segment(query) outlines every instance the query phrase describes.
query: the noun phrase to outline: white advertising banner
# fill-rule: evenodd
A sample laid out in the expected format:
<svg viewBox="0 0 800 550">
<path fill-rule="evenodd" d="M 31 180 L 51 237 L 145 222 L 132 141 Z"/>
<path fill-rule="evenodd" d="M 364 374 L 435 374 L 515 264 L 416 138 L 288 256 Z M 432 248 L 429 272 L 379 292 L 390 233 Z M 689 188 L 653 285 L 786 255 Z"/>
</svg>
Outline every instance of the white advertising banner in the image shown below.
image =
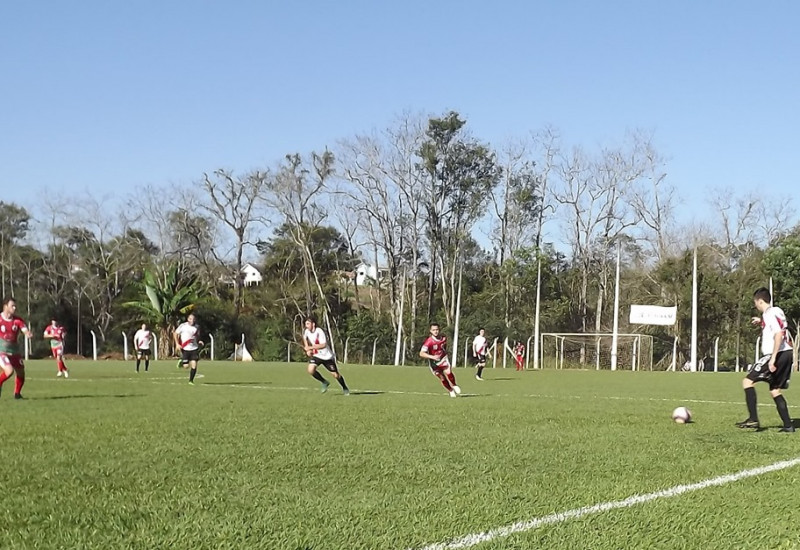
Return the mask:
<svg viewBox="0 0 800 550">
<path fill-rule="evenodd" d="M 629 323 L 634 324 L 659 325 L 673 325 L 676 323 L 677 311 L 677 307 L 668 307 L 644 305 L 632 305 L 631 308 Z"/>
</svg>

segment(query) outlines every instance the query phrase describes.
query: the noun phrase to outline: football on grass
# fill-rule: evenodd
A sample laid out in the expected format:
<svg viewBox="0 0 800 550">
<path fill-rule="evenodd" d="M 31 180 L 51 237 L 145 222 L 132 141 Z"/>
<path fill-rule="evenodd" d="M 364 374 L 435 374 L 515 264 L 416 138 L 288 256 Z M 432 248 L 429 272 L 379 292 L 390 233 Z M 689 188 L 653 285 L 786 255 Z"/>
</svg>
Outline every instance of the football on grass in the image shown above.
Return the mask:
<svg viewBox="0 0 800 550">
<path fill-rule="evenodd" d="M 688 408 L 684 407 L 677 407 L 672 414 L 672 418 L 676 423 L 683 424 L 687 423 L 691 421 L 691 413 Z"/>
</svg>

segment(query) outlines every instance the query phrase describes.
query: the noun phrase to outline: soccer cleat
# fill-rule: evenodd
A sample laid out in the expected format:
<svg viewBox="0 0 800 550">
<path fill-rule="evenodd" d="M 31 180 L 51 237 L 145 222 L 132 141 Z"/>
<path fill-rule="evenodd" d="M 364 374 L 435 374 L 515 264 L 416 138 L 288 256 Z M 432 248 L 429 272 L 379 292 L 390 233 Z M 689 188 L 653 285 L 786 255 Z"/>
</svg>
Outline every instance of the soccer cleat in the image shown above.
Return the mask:
<svg viewBox="0 0 800 550">
<path fill-rule="evenodd" d="M 476 374 L 475 379 L 479 381 L 483 381 L 483 378 L 477 375 Z"/>
<path fill-rule="evenodd" d="M 450 392 L 449 390 L 449 396 L 453 398 L 457 397 L 457 393 L 455 391 L 451 390 Z"/>
<path fill-rule="evenodd" d="M 753 428 L 757 429 L 760 428 L 760 424 L 758 420 L 753 420 L 748 418 L 748 419 L 736 423 L 735 425 L 740 428 Z"/>
<path fill-rule="evenodd" d="M 326 382 L 322 382 L 321 389 L 321 393 L 326 393 L 330 384 L 329 382 L 325 381 Z"/>
<path fill-rule="evenodd" d="M 189 381 L 189 385 L 193 386 L 195 385 L 193 381 Z"/>
<path fill-rule="evenodd" d="M 62 371 L 58 371 L 57 373 L 57 377 L 61 377 L 62 375 Z"/>
<path fill-rule="evenodd" d="M 343 391 L 343 395 L 345 396 L 349 396 L 350 394 L 350 390 L 348 389 L 344 389 Z"/>
<path fill-rule="evenodd" d="M 794 433 L 796 430 L 794 426 L 784 426 L 778 430 L 779 432 L 788 433 Z"/>
<path fill-rule="evenodd" d="M 16 400 L 23 399 L 23 395 L 22 397 L 21 393 L 15 393 L 14 395 L 14 399 Z"/>
<path fill-rule="evenodd" d="M 453 391 L 458 395 L 460 395 L 462 392 L 459 386 L 455 385 L 453 387 Z"/>
<path fill-rule="evenodd" d="M 68 371 L 64 370 L 63 373 L 64 378 L 69 378 L 69 374 Z"/>
</svg>

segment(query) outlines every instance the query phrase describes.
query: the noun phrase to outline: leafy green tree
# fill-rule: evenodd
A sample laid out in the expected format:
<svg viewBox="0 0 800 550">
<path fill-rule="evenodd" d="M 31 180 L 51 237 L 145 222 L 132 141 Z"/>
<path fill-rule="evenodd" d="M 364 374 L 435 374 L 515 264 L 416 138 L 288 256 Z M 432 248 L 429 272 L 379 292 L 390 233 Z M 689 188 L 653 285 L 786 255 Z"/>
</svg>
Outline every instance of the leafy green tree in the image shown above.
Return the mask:
<svg viewBox="0 0 800 550">
<path fill-rule="evenodd" d="M 169 356 L 173 342 L 172 333 L 184 316 L 193 311 L 203 292 L 203 288 L 199 282 L 197 275 L 186 273 L 180 265 L 173 265 L 157 274 L 147 269 L 144 273 L 144 280 L 139 283 L 143 299 L 123 304 L 132 310 L 140 313 L 149 324 L 157 330 L 159 341 L 159 353 L 164 356 Z"/>
</svg>

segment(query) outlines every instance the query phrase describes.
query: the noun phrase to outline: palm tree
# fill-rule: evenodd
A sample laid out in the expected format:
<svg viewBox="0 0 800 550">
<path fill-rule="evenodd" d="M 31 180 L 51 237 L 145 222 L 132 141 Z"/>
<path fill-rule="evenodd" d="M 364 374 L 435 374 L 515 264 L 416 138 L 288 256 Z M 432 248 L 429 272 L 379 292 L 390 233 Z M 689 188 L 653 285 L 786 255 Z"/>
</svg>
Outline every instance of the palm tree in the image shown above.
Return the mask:
<svg viewBox="0 0 800 550">
<path fill-rule="evenodd" d="M 149 270 L 145 270 L 143 282 L 140 283 L 146 297 L 146 300 L 128 302 L 123 305 L 141 313 L 153 328 L 157 329 L 159 354 L 165 357 L 169 356 L 173 343 L 172 335 L 174 330 L 181 321 L 183 317 L 193 310 L 202 290 L 197 276 L 185 272 L 176 265 L 172 265 L 169 269 L 163 270 L 158 276 Z"/>
</svg>

